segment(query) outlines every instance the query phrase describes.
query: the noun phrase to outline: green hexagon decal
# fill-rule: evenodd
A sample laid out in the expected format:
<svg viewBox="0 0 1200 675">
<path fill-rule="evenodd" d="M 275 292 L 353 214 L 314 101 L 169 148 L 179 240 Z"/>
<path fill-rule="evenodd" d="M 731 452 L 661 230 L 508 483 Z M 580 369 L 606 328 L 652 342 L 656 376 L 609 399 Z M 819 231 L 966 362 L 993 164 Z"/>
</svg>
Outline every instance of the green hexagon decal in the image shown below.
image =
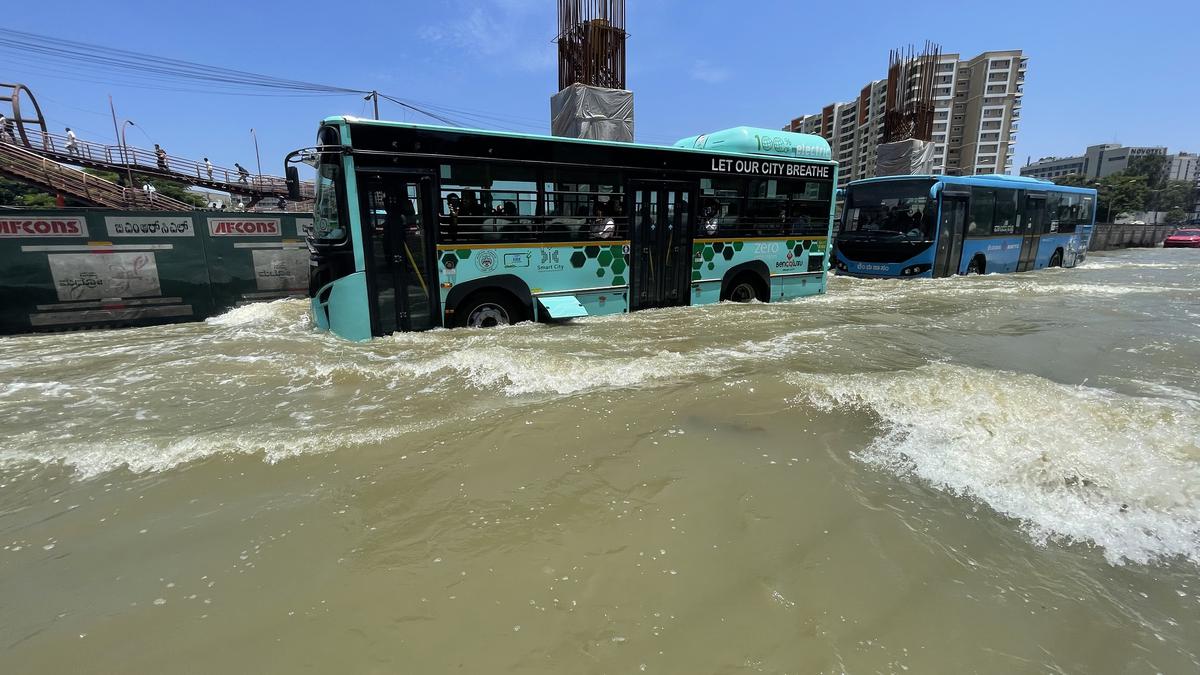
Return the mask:
<svg viewBox="0 0 1200 675">
<path fill-rule="evenodd" d="M 600 252 L 596 259 L 598 263 L 601 267 L 608 267 L 612 263 L 613 259 L 613 254 L 609 250 L 605 250 Z"/>
<path fill-rule="evenodd" d="M 606 271 L 604 268 L 600 268 L 596 270 L 596 276 L 601 278 L 605 276 Z"/>
<path fill-rule="evenodd" d="M 741 251 L 744 245 L 744 242 L 740 241 L 736 241 L 732 243 L 733 249 L 736 251 Z"/>
<path fill-rule="evenodd" d="M 442 257 L 441 261 L 444 267 L 448 269 L 453 269 L 456 265 L 457 261 L 457 257 L 452 253 L 447 253 Z"/>
<path fill-rule="evenodd" d="M 570 262 L 573 268 L 582 268 L 587 259 L 583 251 L 575 251 L 570 258 Z"/>
<path fill-rule="evenodd" d="M 590 245 L 583 248 L 587 258 L 596 258 L 600 251 L 600 247 L 598 246 Z"/>
<path fill-rule="evenodd" d="M 703 259 L 706 261 L 712 261 L 715 255 L 713 248 L 710 246 L 705 246 L 703 253 Z"/>
<path fill-rule="evenodd" d="M 455 252 L 458 258 L 465 260 L 470 258 L 471 254 L 471 249 L 457 249 Z"/>
<path fill-rule="evenodd" d="M 619 275 L 613 277 L 612 281 L 612 285 L 617 286 L 624 285 L 627 283 L 624 277 Z"/>
<path fill-rule="evenodd" d="M 623 273 L 627 266 L 622 256 L 618 258 L 614 259 L 610 267 L 614 274 L 619 274 Z"/>
<path fill-rule="evenodd" d="M 732 260 L 734 252 L 732 248 L 727 247 L 722 251 L 722 255 L 725 260 L 728 261 Z"/>
</svg>

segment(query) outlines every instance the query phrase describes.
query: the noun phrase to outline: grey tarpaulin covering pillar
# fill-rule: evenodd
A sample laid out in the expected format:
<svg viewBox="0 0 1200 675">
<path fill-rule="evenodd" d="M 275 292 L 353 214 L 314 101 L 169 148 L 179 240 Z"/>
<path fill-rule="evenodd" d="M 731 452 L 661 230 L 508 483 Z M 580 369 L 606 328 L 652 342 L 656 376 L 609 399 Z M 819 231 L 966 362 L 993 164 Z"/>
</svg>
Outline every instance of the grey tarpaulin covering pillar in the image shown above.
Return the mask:
<svg viewBox="0 0 1200 675">
<path fill-rule="evenodd" d="M 934 144 L 931 142 L 914 139 L 881 144 L 877 146 L 876 176 L 903 175 L 922 175 L 932 173 Z"/>
<path fill-rule="evenodd" d="M 551 133 L 556 136 L 602 140 L 632 142 L 634 138 L 633 97 L 632 91 L 591 86 L 575 83 L 551 97 Z"/>
</svg>

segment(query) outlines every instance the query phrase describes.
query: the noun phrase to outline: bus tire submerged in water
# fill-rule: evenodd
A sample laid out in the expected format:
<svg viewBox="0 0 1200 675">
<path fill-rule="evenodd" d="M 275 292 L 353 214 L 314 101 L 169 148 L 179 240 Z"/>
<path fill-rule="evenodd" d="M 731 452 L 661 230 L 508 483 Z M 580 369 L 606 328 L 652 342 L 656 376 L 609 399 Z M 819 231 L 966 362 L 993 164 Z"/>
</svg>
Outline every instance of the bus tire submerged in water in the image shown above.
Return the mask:
<svg viewBox="0 0 1200 675">
<path fill-rule="evenodd" d="M 982 255 L 975 255 L 969 263 L 965 273 L 966 275 L 979 274 L 981 275 L 985 273 L 986 267 L 986 262 Z"/>
<path fill-rule="evenodd" d="M 763 302 L 768 302 L 768 294 L 762 280 L 758 275 L 748 271 L 743 271 L 731 279 L 726 285 L 721 299 L 725 301 L 740 302 L 748 302 L 752 300 Z"/>
<path fill-rule="evenodd" d="M 455 307 L 455 323 L 456 327 L 485 328 L 514 324 L 525 320 L 525 309 L 511 294 L 500 290 L 484 290 L 473 293 Z"/>
<path fill-rule="evenodd" d="M 1061 267 L 1063 258 L 1062 249 L 1056 249 L 1049 260 L 1048 267 Z"/>
</svg>

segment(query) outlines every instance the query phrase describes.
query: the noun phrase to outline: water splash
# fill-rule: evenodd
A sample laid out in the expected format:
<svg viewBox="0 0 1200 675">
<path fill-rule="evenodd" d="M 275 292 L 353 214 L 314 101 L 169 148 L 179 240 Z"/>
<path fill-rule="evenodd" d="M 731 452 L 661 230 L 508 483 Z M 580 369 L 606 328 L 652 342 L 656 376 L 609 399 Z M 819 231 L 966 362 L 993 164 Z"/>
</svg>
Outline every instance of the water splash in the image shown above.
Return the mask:
<svg viewBox="0 0 1200 675">
<path fill-rule="evenodd" d="M 1109 561 L 1147 563 L 1178 556 L 1200 564 L 1200 406 L 1189 400 L 1131 397 L 1095 387 L 1062 385 L 1031 375 L 935 363 L 911 370 L 846 376 L 798 375 L 790 379 L 805 390 L 804 399 L 825 409 L 843 406 L 868 410 L 879 418 L 882 434 L 857 456 L 861 461 L 899 476 L 915 476 L 937 489 L 979 500 L 1000 513 L 1019 519 L 1035 541 L 1083 542 L 1101 547 Z"/>
</svg>

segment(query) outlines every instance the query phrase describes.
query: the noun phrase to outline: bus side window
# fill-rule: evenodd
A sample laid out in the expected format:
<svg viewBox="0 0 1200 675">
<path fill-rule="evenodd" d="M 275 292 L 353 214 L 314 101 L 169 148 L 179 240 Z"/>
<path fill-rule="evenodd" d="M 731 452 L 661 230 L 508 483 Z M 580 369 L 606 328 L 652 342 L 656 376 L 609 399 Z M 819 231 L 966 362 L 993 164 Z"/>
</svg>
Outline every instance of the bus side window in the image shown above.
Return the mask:
<svg viewBox="0 0 1200 675">
<path fill-rule="evenodd" d="M 992 234 L 993 214 L 995 207 L 996 197 L 994 189 L 971 187 L 970 217 L 967 236 L 986 236 Z"/>
<path fill-rule="evenodd" d="M 461 243 L 528 241 L 535 238 L 539 228 L 537 181 L 535 171 L 527 167 L 486 164 L 456 163 L 441 165 L 441 192 L 439 209 L 439 235 L 442 241 Z"/>
<path fill-rule="evenodd" d="M 1073 233 L 1080 219 L 1079 214 L 1081 207 L 1081 195 L 1074 193 L 1065 193 L 1061 195 L 1062 206 L 1060 209 L 1061 214 L 1058 230 L 1061 233 Z"/>
<path fill-rule="evenodd" d="M 746 192 L 747 181 L 741 178 L 724 177 L 720 178 L 701 178 L 700 183 L 700 196 L 703 214 L 705 205 L 715 206 L 715 216 L 703 216 L 697 220 L 698 228 L 696 235 L 702 237 L 721 236 L 741 237 L 753 232 L 753 226 L 743 222 L 742 208 Z"/>
<path fill-rule="evenodd" d="M 994 213 L 993 234 L 1016 234 L 1017 192 L 1014 190 L 998 190 L 996 196 L 996 207 Z"/>
<path fill-rule="evenodd" d="M 1079 224 L 1084 225 L 1090 225 L 1094 223 L 1094 217 L 1095 199 L 1090 195 L 1086 195 L 1082 197 L 1081 219 Z"/>
<path fill-rule="evenodd" d="M 1042 230 L 1043 234 L 1058 232 L 1060 221 L 1060 203 L 1062 194 L 1058 192 L 1048 192 L 1046 200 L 1046 214 L 1044 220 L 1045 226 Z"/>
<path fill-rule="evenodd" d="M 569 241 L 618 240 L 628 237 L 628 219 L 625 213 L 625 194 L 620 186 L 624 184 L 620 173 L 606 169 L 584 170 L 571 168 L 556 168 L 545 173 L 543 186 L 546 216 L 542 241 Z"/>
</svg>

